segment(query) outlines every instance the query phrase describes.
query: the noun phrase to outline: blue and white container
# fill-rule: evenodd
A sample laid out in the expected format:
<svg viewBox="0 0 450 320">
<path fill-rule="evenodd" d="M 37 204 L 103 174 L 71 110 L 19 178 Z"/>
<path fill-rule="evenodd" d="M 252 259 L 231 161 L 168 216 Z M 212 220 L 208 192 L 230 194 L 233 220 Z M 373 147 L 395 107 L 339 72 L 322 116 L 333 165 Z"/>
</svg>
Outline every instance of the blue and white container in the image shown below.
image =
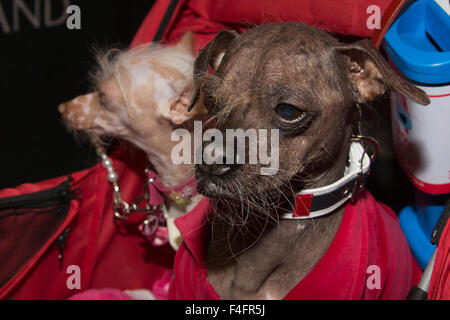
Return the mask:
<svg viewBox="0 0 450 320">
<path fill-rule="evenodd" d="M 430 242 L 430 236 L 436 222 L 444 208 L 445 199 L 450 195 L 450 0 L 419 0 L 410 6 L 393 24 L 385 36 L 384 47 L 394 67 L 427 93 L 432 103 L 427 106 L 421 106 L 396 93 L 391 95 L 391 107 L 394 147 L 398 161 L 414 186 L 418 189 L 415 196 L 416 204 L 403 209 L 399 216 L 400 223 L 415 256 L 421 267 L 425 267 L 434 249 Z"/>
<path fill-rule="evenodd" d="M 401 165 L 415 187 L 424 192 L 432 194 L 445 194 L 450 193 L 450 5 L 449 0 L 420 0 L 408 8 L 394 23 L 386 34 L 385 38 L 384 47 L 391 61 L 399 71 L 427 93 L 431 100 L 431 104 L 425 107 L 419 105 L 397 94 L 393 94 L 391 104 L 393 126 L 394 142 L 397 157 Z"/>
</svg>

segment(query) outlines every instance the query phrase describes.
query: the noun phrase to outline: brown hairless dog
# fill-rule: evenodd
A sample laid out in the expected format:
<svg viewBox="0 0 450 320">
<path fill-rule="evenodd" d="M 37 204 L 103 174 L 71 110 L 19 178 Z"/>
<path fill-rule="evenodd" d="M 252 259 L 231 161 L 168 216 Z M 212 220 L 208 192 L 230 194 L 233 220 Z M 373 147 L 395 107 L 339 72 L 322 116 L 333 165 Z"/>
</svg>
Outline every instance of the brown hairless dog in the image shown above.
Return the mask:
<svg viewBox="0 0 450 320">
<path fill-rule="evenodd" d="M 389 90 L 394 90 L 425 106 L 430 101 L 424 92 L 394 73 L 368 39 L 351 44 L 344 44 L 319 29 L 299 23 L 279 23 L 256 27 L 240 35 L 232 31 L 222 31 L 201 52 L 195 63 L 194 80 L 195 91 L 190 105 L 203 104 L 217 121 L 217 128 L 223 132 L 227 129 L 279 129 L 279 168 L 273 176 L 260 175 L 261 164 L 226 164 L 234 161 L 209 164 L 197 164 L 196 171 L 199 192 L 211 198 L 212 211 L 209 216 L 210 230 L 206 255 L 207 279 L 220 297 L 230 299 L 281 299 L 312 270 L 328 249 L 340 227 L 346 206 L 340 206 L 327 215 L 312 219 L 292 220 L 279 219 L 282 215 L 291 212 L 296 193 L 302 190 L 328 186 L 343 176 L 349 157 L 349 150 L 356 119 L 355 105 L 368 103 Z M 409 250 L 405 244 L 401 249 Z"/>
</svg>

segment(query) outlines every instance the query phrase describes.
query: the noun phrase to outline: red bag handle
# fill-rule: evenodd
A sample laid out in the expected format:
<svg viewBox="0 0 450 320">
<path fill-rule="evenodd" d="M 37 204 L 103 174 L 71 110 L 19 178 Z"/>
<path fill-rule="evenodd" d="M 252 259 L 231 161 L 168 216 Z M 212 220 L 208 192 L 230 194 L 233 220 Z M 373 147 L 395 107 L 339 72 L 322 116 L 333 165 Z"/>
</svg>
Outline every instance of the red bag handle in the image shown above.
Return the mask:
<svg viewBox="0 0 450 320">
<path fill-rule="evenodd" d="M 374 44 L 376 48 L 379 48 L 387 31 L 395 20 L 402 9 L 409 0 L 393 0 L 388 7 L 385 12 L 382 18 L 381 23 L 381 28 L 376 30 L 371 38 L 372 43 Z"/>
</svg>

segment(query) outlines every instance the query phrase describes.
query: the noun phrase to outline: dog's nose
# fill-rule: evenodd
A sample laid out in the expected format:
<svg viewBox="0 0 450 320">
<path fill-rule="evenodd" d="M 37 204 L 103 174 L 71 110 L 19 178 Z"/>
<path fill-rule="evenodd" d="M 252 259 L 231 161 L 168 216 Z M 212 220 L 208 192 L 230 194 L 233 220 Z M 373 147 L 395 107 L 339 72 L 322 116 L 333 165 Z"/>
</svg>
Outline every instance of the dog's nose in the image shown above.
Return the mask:
<svg viewBox="0 0 450 320">
<path fill-rule="evenodd" d="M 227 164 L 226 157 L 224 153 L 216 149 L 213 156 L 207 152 L 203 155 L 203 159 L 202 164 L 199 165 L 199 169 L 204 172 L 211 175 L 220 176 L 226 174 L 231 168 L 231 166 Z"/>
<path fill-rule="evenodd" d="M 232 169 L 231 168 L 231 167 L 227 165 L 221 164 L 215 164 L 217 163 L 212 164 L 208 164 L 202 163 L 203 164 L 199 164 L 198 167 L 201 171 L 210 175 L 220 176 L 225 174 Z"/>
<path fill-rule="evenodd" d="M 66 108 L 65 103 L 63 103 L 59 105 L 58 108 L 59 112 L 62 114 L 65 112 Z"/>
</svg>

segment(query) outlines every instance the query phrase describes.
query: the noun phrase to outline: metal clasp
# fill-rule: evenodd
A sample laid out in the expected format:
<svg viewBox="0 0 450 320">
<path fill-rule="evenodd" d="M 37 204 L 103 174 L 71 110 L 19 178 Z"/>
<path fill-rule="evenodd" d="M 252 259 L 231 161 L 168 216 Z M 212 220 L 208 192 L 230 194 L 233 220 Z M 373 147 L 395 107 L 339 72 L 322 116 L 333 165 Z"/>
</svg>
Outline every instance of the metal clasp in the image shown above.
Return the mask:
<svg viewBox="0 0 450 320">
<path fill-rule="evenodd" d="M 364 188 L 364 184 L 365 178 L 364 173 L 360 172 L 357 177 L 355 183 L 350 200 L 353 205 L 356 201 L 359 194 L 363 189 Z"/>
</svg>

